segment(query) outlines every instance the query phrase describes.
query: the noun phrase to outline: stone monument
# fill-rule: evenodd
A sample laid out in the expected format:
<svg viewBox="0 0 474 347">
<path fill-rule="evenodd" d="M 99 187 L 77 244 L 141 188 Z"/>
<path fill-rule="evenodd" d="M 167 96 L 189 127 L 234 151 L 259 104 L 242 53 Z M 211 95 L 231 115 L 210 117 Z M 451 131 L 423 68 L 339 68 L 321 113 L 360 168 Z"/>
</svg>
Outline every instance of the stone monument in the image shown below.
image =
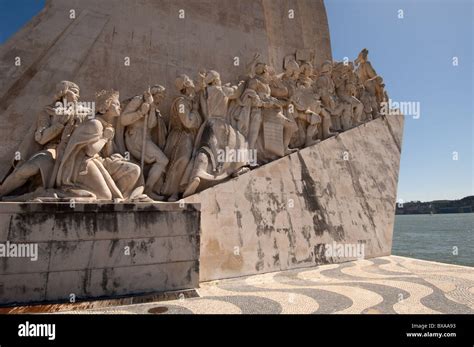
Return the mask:
<svg viewBox="0 0 474 347">
<path fill-rule="evenodd" d="M 0 275 L 1 303 L 66 300 L 71 294 L 80 299 L 192 288 L 203 281 L 390 254 L 404 116 L 383 114 L 381 106 L 388 101 L 383 82 L 370 63 L 367 48 L 351 63 L 332 62 L 323 1 L 302 0 L 220 1 L 179 2 L 165 0 L 113 5 L 113 1 L 71 3 L 50 0 L 39 15 L 0 49 L 3 79 L 0 88 L 0 121 L 4 123 L 1 147 L 0 241 L 12 247 L 37 247 L 38 266 L 27 266 L 25 260 L 5 257 Z M 350 257 L 331 249 L 348 245 L 364 251 Z M 7 66 L 13 54 L 20 58 L 20 66 Z"/>
</svg>

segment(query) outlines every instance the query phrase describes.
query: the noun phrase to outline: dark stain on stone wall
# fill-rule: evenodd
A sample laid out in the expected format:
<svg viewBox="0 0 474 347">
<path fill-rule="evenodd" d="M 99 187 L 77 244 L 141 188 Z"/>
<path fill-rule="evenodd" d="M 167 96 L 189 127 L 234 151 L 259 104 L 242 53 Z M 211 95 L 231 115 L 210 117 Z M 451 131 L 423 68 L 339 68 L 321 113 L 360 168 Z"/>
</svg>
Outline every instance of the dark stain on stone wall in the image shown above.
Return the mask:
<svg viewBox="0 0 474 347">
<path fill-rule="evenodd" d="M 240 229 L 242 228 L 242 213 L 239 211 L 235 211 L 236 216 L 237 220 L 237 224 Z"/>
<path fill-rule="evenodd" d="M 245 197 L 250 203 L 250 209 L 254 219 L 255 223 L 257 226 L 256 232 L 258 236 L 265 233 L 273 231 L 273 226 L 267 224 L 264 219 L 263 215 L 259 208 L 262 202 L 261 199 L 260 194 L 253 194 L 250 183 L 246 189 L 245 193 Z"/>
<path fill-rule="evenodd" d="M 279 267 L 280 263 L 280 259 L 279 254 L 280 251 L 278 246 L 276 236 L 273 240 L 273 248 L 274 252 L 273 259 L 273 266 L 275 266 Z"/>
<path fill-rule="evenodd" d="M 326 257 L 326 244 L 321 243 L 314 246 L 314 260 L 316 264 L 327 264 L 332 263 L 332 261 Z"/>
<path fill-rule="evenodd" d="M 304 198 L 305 204 L 308 210 L 313 213 L 313 229 L 316 236 L 321 237 L 324 233 L 326 231 L 337 241 L 344 239 L 344 229 L 340 226 L 334 227 L 327 222 L 327 213 L 329 212 L 322 207 L 317 197 L 315 185 L 316 183 L 313 179 L 311 174 L 299 150 L 297 153 L 301 168 L 301 177 L 303 185 L 303 192 L 302 197 Z"/>
<path fill-rule="evenodd" d="M 265 255 L 262 249 L 261 245 L 260 240 L 258 240 L 257 249 L 258 262 L 256 263 L 255 268 L 258 272 L 259 271 L 263 270 L 264 266 L 264 261 Z"/>
<path fill-rule="evenodd" d="M 89 295 L 90 291 L 91 279 L 91 269 L 85 269 L 83 276 L 82 287 L 84 295 Z"/>
<path fill-rule="evenodd" d="M 50 214 L 36 213 L 23 213 L 21 214 L 17 214 L 13 216 L 9 229 L 9 238 L 24 241 L 29 241 L 31 232 L 31 226 L 40 225 L 44 224 L 49 219 L 54 217 Z"/>
<path fill-rule="evenodd" d="M 308 226 L 304 226 L 302 230 L 302 234 L 304 238 L 310 247 L 311 243 L 311 235 L 308 229 Z"/>
<path fill-rule="evenodd" d="M 319 211 L 321 210 L 321 207 L 316 196 L 315 182 L 313 179 L 305 162 L 299 151 L 297 153 L 300 162 L 301 170 L 301 175 L 303 186 L 303 193 L 302 195 L 304 199 L 307 209 L 312 212 Z"/>
<path fill-rule="evenodd" d="M 115 251 L 115 250 L 119 244 L 119 240 L 117 239 L 112 239 L 109 246 L 109 257 L 112 257 Z"/>
<path fill-rule="evenodd" d="M 372 215 L 375 213 L 370 206 L 368 202 L 365 191 L 360 182 L 360 172 L 356 171 L 351 163 L 347 160 L 348 161 L 344 161 L 346 166 L 346 170 L 349 174 L 351 178 L 353 187 L 355 191 L 357 196 L 361 199 L 362 205 L 362 210 L 364 211 L 372 226 L 372 230 L 377 230 L 377 228 Z M 349 152 L 344 145 L 339 136 L 337 139 L 340 141 L 341 145 L 345 150 Z"/>
<path fill-rule="evenodd" d="M 297 262 L 295 250 L 296 248 L 296 239 L 295 232 L 292 227 L 292 229 L 286 229 L 285 232 L 287 236 L 289 244 L 288 251 L 288 258 L 291 264 L 295 264 Z"/>
</svg>

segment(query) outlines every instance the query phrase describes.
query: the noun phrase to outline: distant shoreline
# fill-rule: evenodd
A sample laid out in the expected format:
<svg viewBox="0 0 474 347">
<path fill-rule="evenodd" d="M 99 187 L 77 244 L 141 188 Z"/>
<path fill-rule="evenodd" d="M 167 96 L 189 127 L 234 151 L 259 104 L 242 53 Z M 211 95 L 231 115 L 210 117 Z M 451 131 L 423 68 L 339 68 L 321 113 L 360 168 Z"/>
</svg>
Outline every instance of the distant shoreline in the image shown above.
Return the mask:
<svg viewBox="0 0 474 347">
<path fill-rule="evenodd" d="M 470 212 L 450 212 L 432 213 L 396 213 L 396 215 L 437 215 L 454 214 L 465 214 L 474 213 L 474 211 Z"/>
<path fill-rule="evenodd" d="M 474 196 L 468 196 L 458 200 L 438 200 L 427 202 L 415 201 L 404 203 L 399 201 L 396 205 L 396 215 L 400 215 L 433 214 L 449 214 L 470 213 L 474 213 Z"/>
</svg>

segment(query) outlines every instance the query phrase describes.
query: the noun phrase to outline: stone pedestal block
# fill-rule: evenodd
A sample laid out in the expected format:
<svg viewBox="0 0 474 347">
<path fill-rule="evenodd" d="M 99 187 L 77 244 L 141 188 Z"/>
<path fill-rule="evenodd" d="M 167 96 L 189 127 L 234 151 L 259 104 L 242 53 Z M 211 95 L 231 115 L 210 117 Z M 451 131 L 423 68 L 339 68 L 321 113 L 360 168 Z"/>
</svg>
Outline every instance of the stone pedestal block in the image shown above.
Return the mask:
<svg viewBox="0 0 474 347">
<path fill-rule="evenodd" d="M 0 204 L 0 249 L 7 252 L 0 257 L 0 304 L 69 300 L 73 296 L 77 299 L 107 297 L 194 288 L 198 286 L 200 213 L 198 204 L 145 203 L 141 204 L 2 203 Z"/>
</svg>

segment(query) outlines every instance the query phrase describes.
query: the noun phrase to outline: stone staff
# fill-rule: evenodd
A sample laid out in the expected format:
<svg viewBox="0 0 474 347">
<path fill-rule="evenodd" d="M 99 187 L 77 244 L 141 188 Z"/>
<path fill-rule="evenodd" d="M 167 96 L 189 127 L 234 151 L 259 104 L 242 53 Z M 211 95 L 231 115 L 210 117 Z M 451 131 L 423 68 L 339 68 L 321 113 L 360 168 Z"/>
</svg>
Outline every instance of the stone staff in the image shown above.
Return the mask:
<svg viewBox="0 0 474 347">
<path fill-rule="evenodd" d="M 140 166 L 143 173 L 146 151 L 146 138 L 148 123 L 148 117 L 151 110 L 151 107 L 149 111 L 149 112 L 145 114 L 144 121 L 143 131 L 142 135 L 142 147 L 141 158 L 141 162 Z M 149 85 L 145 98 L 145 102 L 146 102 L 151 106 L 153 102 L 153 99 L 151 95 L 151 88 Z"/>
</svg>

